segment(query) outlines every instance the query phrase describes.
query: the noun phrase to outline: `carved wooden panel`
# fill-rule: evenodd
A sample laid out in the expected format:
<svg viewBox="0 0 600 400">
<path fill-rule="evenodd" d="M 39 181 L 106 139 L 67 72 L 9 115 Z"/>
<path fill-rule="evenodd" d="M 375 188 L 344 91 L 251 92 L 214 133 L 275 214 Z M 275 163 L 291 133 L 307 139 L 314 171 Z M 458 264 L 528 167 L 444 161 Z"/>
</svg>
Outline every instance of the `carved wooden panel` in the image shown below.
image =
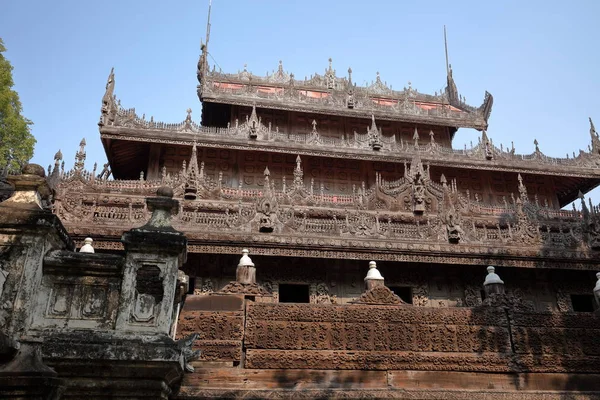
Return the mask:
<svg viewBox="0 0 600 400">
<path fill-rule="evenodd" d="M 510 351 L 507 320 L 502 310 L 490 309 L 452 309 L 418 308 L 410 306 L 325 306 L 302 304 L 248 304 L 245 340 L 247 351 L 246 367 L 251 368 L 386 369 L 430 369 L 500 371 L 507 370 L 506 353 Z"/>
</svg>

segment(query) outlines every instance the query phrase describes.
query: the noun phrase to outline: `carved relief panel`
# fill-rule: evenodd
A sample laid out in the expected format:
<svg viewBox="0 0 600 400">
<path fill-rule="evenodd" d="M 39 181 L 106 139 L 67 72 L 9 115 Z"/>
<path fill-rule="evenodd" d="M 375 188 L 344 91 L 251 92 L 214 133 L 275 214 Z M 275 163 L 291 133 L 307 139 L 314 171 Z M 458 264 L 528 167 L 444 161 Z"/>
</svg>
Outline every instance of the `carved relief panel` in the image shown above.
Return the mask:
<svg viewBox="0 0 600 400">
<path fill-rule="evenodd" d="M 113 328 L 115 321 L 118 303 L 119 282 L 118 278 L 90 277 L 67 277 L 55 275 L 45 275 L 42 280 L 42 285 L 36 303 L 37 310 L 33 327 L 58 326 L 87 329 L 104 328 Z"/>
<path fill-rule="evenodd" d="M 144 254 L 128 251 L 121 288 L 119 312 L 117 318 L 117 329 L 168 333 L 170 328 L 175 296 L 178 262 L 176 257 L 165 254 Z"/>
</svg>

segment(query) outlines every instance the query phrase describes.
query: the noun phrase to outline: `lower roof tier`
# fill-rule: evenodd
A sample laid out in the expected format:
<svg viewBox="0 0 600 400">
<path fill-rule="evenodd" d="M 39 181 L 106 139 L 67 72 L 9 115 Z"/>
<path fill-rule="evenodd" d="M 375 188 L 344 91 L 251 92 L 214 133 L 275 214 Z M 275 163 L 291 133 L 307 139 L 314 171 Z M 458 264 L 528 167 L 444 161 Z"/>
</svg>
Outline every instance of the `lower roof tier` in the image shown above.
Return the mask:
<svg viewBox="0 0 600 400">
<path fill-rule="evenodd" d="M 149 217 L 145 199 L 154 195 L 160 186 L 171 187 L 180 205 L 173 224 L 189 238 L 191 252 L 229 252 L 250 245 L 260 249 L 261 254 L 338 258 L 477 264 L 492 262 L 498 265 L 559 268 L 595 268 L 600 246 L 600 208 L 581 201 L 582 211 L 560 211 L 553 179 L 539 175 L 491 174 L 485 179 L 476 171 L 461 175 L 462 169 L 442 169 L 424 164 L 417 156 L 407 165 L 382 164 L 376 165 L 358 164 L 348 160 L 338 160 L 344 164 L 327 164 L 332 159 L 271 157 L 266 153 L 233 152 L 225 149 L 201 152 L 194 146 L 189 157 L 177 152 L 190 148 L 167 148 L 166 152 L 184 159 L 179 170 L 164 165 L 157 179 L 109 180 L 104 170 L 99 176 L 85 171 L 82 159 L 86 151 L 80 150 L 75 169 L 66 173 L 59 170 L 60 158 L 48 179 L 54 191 L 54 209 L 72 234 L 81 237 L 90 235 L 115 247 L 123 231 L 143 224 Z M 231 157 L 241 162 L 235 165 L 228 162 Z"/>
<path fill-rule="evenodd" d="M 481 201 L 491 205 L 502 205 L 501 196 L 510 197 L 510 193 L 517 193 L 517 175 L 521 174 L 527 182 L 543 181 L 542 187 L 549 193 L 539 193 L 540 205 L 546 197 L 551 207 L 560 208 L 576 199 L 580 191 L 585 194 L 600 183 L 600 170 L 594 168 L 567 166 L 554 164 L 554 169 L 537 162 L 507 163 L 473 157 L 445 157 L 419 151 L 413 147 L 410 151 L 393 155 L 374 151 L 367 155 L 353 152 L 316 151 L 302 147 L 293 152 L 287 147 L 261 147 L 252 142 L 234 146 L 217 141 L 195 141 L 199 156 L 198 162 L 207 162 L 207 172 L 215 180 L 220 170 L 226 179 L 225 183 L 236 187 L 241 182 L 244 187 L 261 186 L 263 169 L 268 166 L 274 174 L 273 178 L 280 184 L 282 177 L 292 175 L 296 156 L 300 155 L 305 161 L 320 166 L 310 169 L 316 191 L 320 184 L 325 184 L 327 193 L 338 194 L 348 194 L 354 184 L 357 188 L 364 182 L 368 185 L 375 180 L 375 172 L 381 171 L 385 179 L 395 180 L 403 176 L 406 164 L 410 164 L 416 159 L 430 167 L 434 175 L 434 181 L 438 182 L 443 173 L 448 180 L 456 177 L 463 193 L 469 190 L 473 198 L 478 194 Z M 141 173 L 148 179 L 159 179 L 163 168 L 170 174 L 178 174 L 183 162 L 189 163 L 194 142 L 157 138 L 153 141 L 146 141 L 144 137 L 128 136 L 120 134 L 103 133 L 101 137 L 115 178 L 120 179 L 138 179 Z M 499 182 L 506 188 L 496 190 L 497 196 L 489 198 L 486 193 L 492 193 L 491 188 Z M 343 171 L 342 164 L 351 165 L 361 171 L 357 176 L 356 171 Z M 256 175 L 250 180 L 245 177 L 249 175 Z M 243 168 L 251 168 L 253 172 L 247 172 Z M 473 182 L 475 176 L 478 184 L 466 183 Z M 339 187 L 329 185 L 334 181 Z M 249 166 L 251 158 L 255 165 Z"/>
<path fill-rule="evenodd" d="M 180 124 L 164 124 L 138 117 L 134 110 L 124 110 L 119 108 L 111 118 L 103 118 L 100 125 L 100 132 L 107 156 L 117 177 L 121 177 L 122 167 L 137 163 L 130 152 L 117 153 L 114 142 L 127 142 L 136 147 L 140 147 L 140 143 L 179 145 L 191 145 L 195 143 L 200 147 L 326 157 L 332 158 L 401 163 L 410 161 L 416 155 L 431 166 L 452 167 L 475 170 L 508 171 L 526 174 L 536 174 L 591 179 L 593 184 L 583 184 L 581 191 L 589 190 L 597 185 L 600 178 L 600 140 L 593 126 L 590 130 L 592 141 L 589 151 L 581 151 L 565 158 L 548 157 L 541 152 L 536 142 L 535 152 L 528 155 L 516 154 L 515 150 L 496 147 L 484 131 L 478 144 L 471 148 L 453 149 L 447 145 L 449 132 L 438 132 L 440 143 L 431 129 L 423 132 L 425 126 L 415 127 L 411 141 L 397 138 L 396 134 L 386 136 L 374 118 L 362 133 L 354 132 L 350 135 L 332 136 L 319 133 L 319 128 L 314 123 L 312 130 L 305 132 L 281 131 L 271 124 L 265 125 L 254 108 L 244 122 L 222 127 L 209 127 L 197 125 L 192 121 L 190 109 L 185 121 Z M 573 200 L 578 193 L 575 189 L 567 202 Z M 142 150 L 137 149 L 136 154 L 140 157 Z"/>
</svg>

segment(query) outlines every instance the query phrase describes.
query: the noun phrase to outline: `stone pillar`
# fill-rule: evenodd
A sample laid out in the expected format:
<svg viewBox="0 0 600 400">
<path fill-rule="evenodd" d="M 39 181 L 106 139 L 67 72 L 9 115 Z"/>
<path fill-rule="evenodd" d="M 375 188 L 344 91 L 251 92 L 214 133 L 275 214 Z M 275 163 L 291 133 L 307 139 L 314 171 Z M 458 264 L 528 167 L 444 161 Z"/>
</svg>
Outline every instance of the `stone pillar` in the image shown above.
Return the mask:
<svg viewBox="0 0 600 400">
<path fill-rule="evenodd" d="M 185 262 L 187 241 L 183 233 L 176 231 L 171 225 L 171 215 L 178 213 L 179 203 L 173 197 L 173 190 L 164 186 L 157 190 L 157 197 L 147 199 L 147 207 L 153 213 L 147 224 L 124 233 L 122 239 L 126 252 L 126 261 L 116 325 L 116 330 L 169 334 L 173 322 L 173 311 L 179 267 Z"/>
<path fill-rule="evenodd" d="M 12 196 L 0 205 L 0 330 L 10 339 L 17 340 L 27 331 L 33 319 L 34 301 L 41 283 L 43 257 L 49 249 L 74 249 L 74 245 L 58 218 L 50 212 L 42 208 L 42 195 L 49 193 L 49 189 L 46 184 L 44 170 L 40 165 L 29 164 L 24 167 L 22 175 L 7 177 L 8 181 L 15 186 L 15 190 Z"/>
<path fill-rule="evenodd" d="M 384 277 L 380 273 L 377 268 L 375 261 L 370 261 L 369 266 L 369 271 L 364 279 L 365 285 L 367 291 L 379 286 L 384 286 Z"/>
<path fill-rule="evenodd" d="M 0 204 L 0 398 L 26 398 L 49 399 L 56 393 L 59 385 L 56 372 L 43 363 L 40 353 L 40 343 L 30 336 L 30 329 L 36 315 L 36 300 L 41 286 L 43 271 L 43 257 L 51 249 L 64 249 L 73 250 L 74 246 L 58 218 L 43 207 L 43 198 L 49 194 L 49 189 L 46 183 L 44 170 L 40 165 L 29 164 L 24 167 L 21 175 L 10 176 L 6 179 L 14 186 L 14 191 L 10 198 Z"/>
<path fill-rule="evenodd" d="M 243 284 L 256 284 L 256 269 L 254 264 L 249 256 L 248 257 L 249 252 L 247 249 L 243 249 L 242 252 L 242 257 L 241 257 L 236 270 L 236 281 Z"/>
<path fill-rule="evenodd" d="M 484 284 L 484 290 L 487 297 L 494 294 L 504 294 L 504 282 L 500 278 L 495 272 L 495 267 L 491 266 L 487 267 L 488 274 L 485 279 Z"/>
</svg>

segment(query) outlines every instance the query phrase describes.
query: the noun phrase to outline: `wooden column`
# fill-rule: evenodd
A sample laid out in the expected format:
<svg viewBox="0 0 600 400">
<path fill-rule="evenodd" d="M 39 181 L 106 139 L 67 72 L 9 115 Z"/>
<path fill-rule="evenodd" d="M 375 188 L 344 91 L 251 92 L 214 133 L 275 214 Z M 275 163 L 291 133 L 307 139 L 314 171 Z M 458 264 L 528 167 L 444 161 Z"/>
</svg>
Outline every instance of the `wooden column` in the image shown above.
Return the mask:
<svg viewBox="0 0 600 400">
<path fill-rule="evenodd" d="M 157 180 L 161 178 L 160 173 L 160 163 L 161 149 L 161 145 L 157 143 L 152 143 L 150 146 L 149 156 L 147 169 L 146 180 Z"/>
</svg>

